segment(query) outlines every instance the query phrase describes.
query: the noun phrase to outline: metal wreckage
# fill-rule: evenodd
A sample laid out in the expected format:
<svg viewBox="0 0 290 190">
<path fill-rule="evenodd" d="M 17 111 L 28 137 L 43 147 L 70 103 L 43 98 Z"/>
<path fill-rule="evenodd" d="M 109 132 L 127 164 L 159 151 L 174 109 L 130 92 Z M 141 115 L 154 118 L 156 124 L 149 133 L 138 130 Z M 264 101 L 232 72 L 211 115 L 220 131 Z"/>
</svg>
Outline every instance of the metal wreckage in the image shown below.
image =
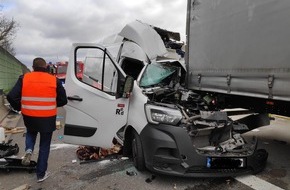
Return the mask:
<svg viewBox="0 0 290 190">
<path fill-rule="evenodd" d="M 80 137 L 81 130 L 88 129 L 79 127 L 79 133 L 73 133 L 77 121 L 72 121 L 73 125 L 68 124 L 67 119 L 64 133 L 66 142 L 71 143 L 88 142 L 89 146 L 80 146 L 76 153 L 81 160 L 96 160 L 103 159 L 110 155 L 119 154 L 126 156 L 132 156 L 135 165 L 138 170 L 148 169 L 155 172 L 172 175 L 198 177 L 221 177 L 260 172 L 265 167 L 268 155 L 265 149 L 258 149 L 258 140 L 254 137 L 245 138 L 242 134 L 255 128 L 269 124 L 269 117 L 264 114 L 255 114 L 242 110 L 224 110 L 220 98 L 210 93 L 198 93 L 185 87 L 187 71 L 184 62 L 184 44 L 178 41 L 180 38 L 178 33 L 172 32 L 156 27 L 145 24 L 138 20 L 124 27 L 119 37 L 113 36 L 102 41 L 107 45 L 109 51 L 115 42 L 120 49 L 113 48 L 117 53 L 113 53 L 113 57 L 118 54 L 121 58 L 115 59 L 124 61 L 119 63 L 126 74 L 132 76 L 138 84 L 133 89 L 130 106 L 143 101 L 143 113 L 148 122 L 138 135 L 134 131 L 128 132 L 132 124 L 128 124 L 117 131 L 115 136 L 113 148 L 92 147 L 95 141 Z M 126 32 L 126 28 L 134 34 L 145 27 L 154 36 L 158 35 L 168 56 L 157 56 L 148 62 L 142 62 L 142 66 L 138 65 L 140 61 L 134 63 L 132 59 L 126 62 L 124 57 L 133 56 L 135 60 L 137 55 L 130 55 L 136 47 L 128 44 L 139 44 L 138 39 Z M 231 115 L 240 114 L 244 112 L 249 114 L 237 120 L 231 119 Z M 69 95 L 72 78 L 66 80 L 66 88 Z M 161 46 L 157 41 L 155 47 L 150 44 L 152 51 Z M 124 37 L 122 43 L 113 40 L 120 40 L 120 36 Z M 134 35 L 143 39 L 143 35 Z M 134 117 L 134 122 L 138 121 L 138 117 Z M 138 111 L 142 115 L 142 111 L 135 110 L 137 114 Z M 73 96 L 70 100 L 77 100 Z M 108 41 L 113 44 L 108 45 Z M 141 96 L 141 100 L 136 100 Z M 69 106 L 74 107 L 73 103 Z M 83 66 L 86 67 L 86 61 Z"/>
</svg>

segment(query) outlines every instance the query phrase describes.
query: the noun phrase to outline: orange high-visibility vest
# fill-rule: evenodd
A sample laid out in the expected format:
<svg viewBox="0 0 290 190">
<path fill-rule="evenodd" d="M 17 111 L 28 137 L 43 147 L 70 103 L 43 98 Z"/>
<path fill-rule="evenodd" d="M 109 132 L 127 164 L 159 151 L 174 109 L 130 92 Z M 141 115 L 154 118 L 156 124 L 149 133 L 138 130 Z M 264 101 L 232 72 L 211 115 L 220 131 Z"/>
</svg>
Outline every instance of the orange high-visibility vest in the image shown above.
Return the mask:
<svg viewBox="0 0 290 190">
<path fill-rule="evenodd" d="M 24 75 L 23 80 L 22 86 L 21 109 L 22 114 L 27 116 L 38 117 L 46 117 L 55 116 L 57 113 L 57 107 L 56 98 L 57 94 L 56 92 L 57 84 L 56 77 L 44 72 L 32 72 Z"/>
</svg>

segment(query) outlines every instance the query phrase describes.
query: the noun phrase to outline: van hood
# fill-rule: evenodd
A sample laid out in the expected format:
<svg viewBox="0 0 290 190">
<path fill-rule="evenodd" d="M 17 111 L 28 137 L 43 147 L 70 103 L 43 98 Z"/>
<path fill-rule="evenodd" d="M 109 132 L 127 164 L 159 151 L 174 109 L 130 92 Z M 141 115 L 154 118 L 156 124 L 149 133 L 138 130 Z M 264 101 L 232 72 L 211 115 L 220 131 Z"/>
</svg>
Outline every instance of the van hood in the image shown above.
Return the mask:
<svg viewBox="0 0 290 190">
<path fill-rule="evenodd" d="M 166 48 L 163 41 L 160 36 L 150 25 L 143 23 L 139 21 L 135 21 L 133 22 L 128 24 L 123 28 L 119 34 L 121 36 L 125 38 L 138 44 L 144 51 L 147 55 L 150 60 L 154 59 L 158 56 L 164 56 L 167 52 Z"/>
</svg>

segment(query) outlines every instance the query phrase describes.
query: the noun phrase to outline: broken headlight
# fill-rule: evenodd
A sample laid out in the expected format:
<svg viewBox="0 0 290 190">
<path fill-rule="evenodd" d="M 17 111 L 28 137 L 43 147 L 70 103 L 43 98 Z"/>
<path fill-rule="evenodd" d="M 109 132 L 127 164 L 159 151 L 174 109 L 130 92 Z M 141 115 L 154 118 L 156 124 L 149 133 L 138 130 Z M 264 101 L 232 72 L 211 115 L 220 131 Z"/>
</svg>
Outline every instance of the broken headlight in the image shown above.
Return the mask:
<svg viewBox="0 0 290 190">
<path fill-rule="evenodd" d="M 182 115 L 180 111 L 178 109 L 174 109 L 165 107 L 157 106 L 148 104 L 146 105 L 145 106 L 145 110 L 148 122 L 153 124 L 157 124 L 161 123 L 166 124 L 177 125 L 180 120 L 182 119 Z"/>
</svg>

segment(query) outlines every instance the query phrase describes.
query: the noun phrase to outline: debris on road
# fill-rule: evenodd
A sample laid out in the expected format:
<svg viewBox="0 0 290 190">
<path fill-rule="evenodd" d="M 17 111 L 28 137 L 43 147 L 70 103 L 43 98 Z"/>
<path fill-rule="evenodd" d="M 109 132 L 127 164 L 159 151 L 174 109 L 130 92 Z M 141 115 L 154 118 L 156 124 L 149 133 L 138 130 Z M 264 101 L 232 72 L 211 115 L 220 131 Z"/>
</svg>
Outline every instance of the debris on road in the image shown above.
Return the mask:
<svg viewBox="0 0 290 190">
<path fill-rule="evenodd" d="M 24 133 L 25 131 L 25 127 L 17 127 L 10 129 L 6 129 L 4 126 L 5 130 L 5 134 L 8 134 L 12 133 L 10 134 Z"/>
<path fill-rule="evenodd" d="M 77 150 L 76 152 L 77 156 L 80 160 L 96 160 L 103 159 L 110 155 L 115 155 L 119 153 L 121 151 L 122 147 L 120 144 L 116 143 L 113 147 L 109 149 L 105 149 L 100 147 L 86 146 L 80 146 Z"/>
<path fill-rule="evenodd" d="M 56 129 L 59 130 L 62 128 L 63 128 L 63 126 L 60 121 L 56 121 Z"/>
<path fill-rule="evenodd" d="M 130 176 L 134 176 L 138 174 L 134 171 L 126 171 L 126 174 Z"/>
<path fill-rule="evenodd" d="M 27 166 L 22 165 L 21 160 L 22 162 L 22 159 L 16 158 L 9 158 L 8 157 L 0 159 L 0 169 L 5 169 L 3 170 L 9 171 L 13 169 L 14 170 L 26 170 L 30 172 L 36 170 L 36 165 L 38 164 L 34 161 L 30 161 L 30 164 Z"/>
<path fill-rule="evenodd" d="M 177 185 L 175 184 L 173 184 L 173 189 L 177 189 Z"/>
<path fill-rule="evenodd" d="M 3 143 L 1 144 L 0 145 L 0 158 L 2 158 L 18 154 L 19 150 L 19 148 L 18 144 L 12 145 L 11 145 L 7 143 Z"/>
</svg>

